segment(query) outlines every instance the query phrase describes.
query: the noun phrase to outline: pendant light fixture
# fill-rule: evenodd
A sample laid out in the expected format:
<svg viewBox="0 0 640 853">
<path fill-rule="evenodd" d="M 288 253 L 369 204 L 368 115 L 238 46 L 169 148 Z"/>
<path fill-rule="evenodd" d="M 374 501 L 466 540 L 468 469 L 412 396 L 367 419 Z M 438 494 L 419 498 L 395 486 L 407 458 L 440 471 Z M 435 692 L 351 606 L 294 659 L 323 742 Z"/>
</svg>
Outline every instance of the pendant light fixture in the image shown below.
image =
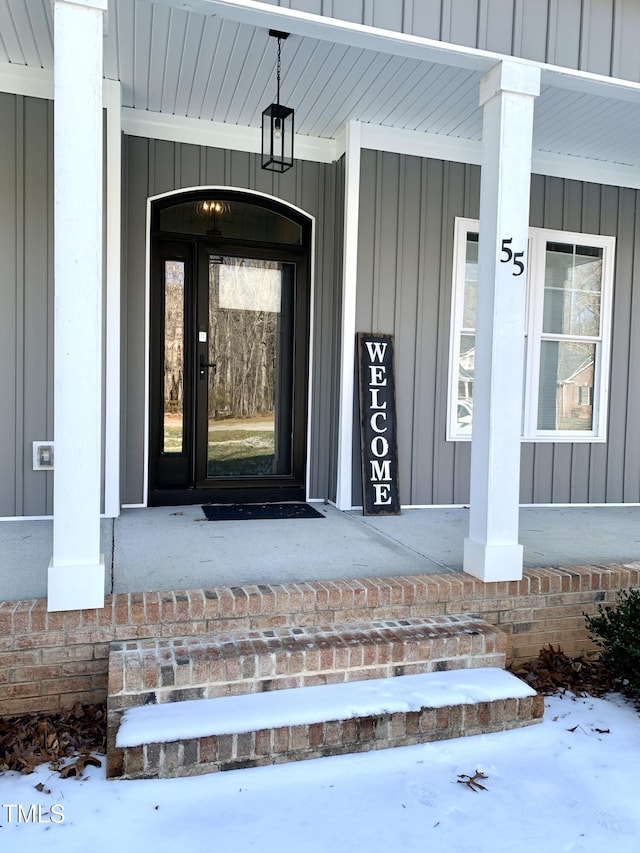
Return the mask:
<svg viewBox="0 0 640 853">
<path fill-rule="evenodd" d="M 276 102 L 269 105 L 262 113 L 262 169 L 278 172 L 284 172 L 293 166 L 293 146 L 294 110 L 280 104 L 281 50 L 281 41 L 288 39 L 288 33 L 275 30 L 269 30 L 269 35 L 278 39 L 277 66 L 277 93 Z"/>
</svg>

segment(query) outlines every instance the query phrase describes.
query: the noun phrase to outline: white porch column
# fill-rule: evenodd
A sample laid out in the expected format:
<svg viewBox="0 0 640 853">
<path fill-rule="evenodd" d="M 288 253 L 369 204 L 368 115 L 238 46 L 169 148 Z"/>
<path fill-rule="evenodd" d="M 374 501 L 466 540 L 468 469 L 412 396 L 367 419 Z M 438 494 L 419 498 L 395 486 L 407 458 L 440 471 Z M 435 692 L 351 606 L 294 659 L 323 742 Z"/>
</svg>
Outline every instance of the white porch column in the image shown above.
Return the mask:
<svg viewBox="0 0 640 853">
<path fill-rule="evenodd" d="M 354 387 L 356 316 L 359 203 L 361 148 L 361 124 L 356 121 L 349 121 L 345 130 L 345 188 L 343 238 L 343 279 L 340 382 L 339 403 L 336 507 L 341 510 L 349 510 L 352 506 L 353 412 Z"/>
<path fill-rule="evenodd" d="M 103 135 L 102 97 L 103 13 L 107 8 L 107 0 L 54 0 L 54 128 L 55 268 L 54 429 L 55 448 L 53 554 L 48 573 L 48 610 L 99 608 L 104 604 L 104 560 L 100 553 L 100 495 L 101 462 L 103 233 L 102 229 Z"/>
<path fill-rule="evenodd" d="M 540 69 L 516 61 L 504 60 L 483 79 L 480 88 L 480 104 L 484 106 L 477 306 L 469 535 L 464 544 L 464 571 L 486 581 L 516 580 L 522 577 L 523 549 L 518 543 L 520 446 L 522 411 L 526 271 L 534 100 L 540 89 Z"/>
</svg>

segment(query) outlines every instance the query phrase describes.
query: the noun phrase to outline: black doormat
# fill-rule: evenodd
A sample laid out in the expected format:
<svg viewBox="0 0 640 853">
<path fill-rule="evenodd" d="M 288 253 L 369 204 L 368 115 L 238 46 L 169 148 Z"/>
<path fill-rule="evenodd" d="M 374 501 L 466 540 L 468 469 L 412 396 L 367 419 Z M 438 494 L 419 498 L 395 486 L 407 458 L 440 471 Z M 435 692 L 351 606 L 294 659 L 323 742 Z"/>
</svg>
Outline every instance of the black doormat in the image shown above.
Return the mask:
<svg viewBox="0 0 640 853">
<path fill-rule="evenodd" d="M 311 518 L 324 518 L 325 516 L 306 503 L 268 503 L 264 504 L 219 504 L 203 505 L 202 508 L 207 520 L 220 521 L 241 520 L 282 519 Z"/>
</svg>

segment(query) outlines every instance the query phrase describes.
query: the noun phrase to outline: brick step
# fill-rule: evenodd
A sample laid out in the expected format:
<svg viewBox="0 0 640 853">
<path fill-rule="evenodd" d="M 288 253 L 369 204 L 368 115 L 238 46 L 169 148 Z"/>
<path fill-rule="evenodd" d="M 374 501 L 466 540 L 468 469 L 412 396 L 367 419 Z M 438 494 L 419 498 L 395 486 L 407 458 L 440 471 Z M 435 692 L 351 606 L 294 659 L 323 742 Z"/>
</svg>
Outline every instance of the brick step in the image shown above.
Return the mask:
<svg viewBox="0 0 640 853">
<path fill-rule="evenodd" d="M 443 616 L 316 626 L 283 628 L 262 631 L 250 630 L 219 634 L 214 636 L 143 640 L 111 644 L 109 663 L 109 706 L 113 711 L 139 705 L 225 696 L 374 678 L 383 678 L 416 673 L 485 666 L 505 667 L 506 637 L 496 628 L 479 619 Z"/>
<path fill-rule="evenodd" d="M 420 674 L 489 667 L 499 671 L 505 664 L 506 637 L 497 628 L 473 617 L 440 616 L 433 617 L 247 631 L 219 634 L 209 638 L 196 637 L 144 640 L 111 644 L 109 663 L 108 712 L 108 775 L 119 776 L 122 772 L 123 753 L 115 744 L 123 713 L 142 706 L 169 707 L 164 713 L 184 714 L 177 706 L 200 701 L 218 702 L 260 694 L 264 698 L 284 692 L 299 694 L 317 688 L 376 681 L 380 684 Z M 346 744 L 353 743 L 349 730 L 345 730 Z M 362 719 L 373 719 L 373 712 L 368 712 Z M 211 763 L 197 759 L 196 765 Z M 274 748 L 274 757 L 283 753 Z M 206 737 L 227 735 L 210 733 Z M 305 702 L 297 695 L 295 702 Z M 195 764 L 189 757 L 187 766 Z"/>
<path fill-rule="evenodd" d="M 543 713 L 543 698 L 512 674 L 494 667 L 437 672 L 285 690 L 278 693 L 257 693 L 130 708 L 124 712 L 121 726 L 108 757 L 109 778 L 164 778 L 185 776 L 413 744 L 515 728 L 541 721 Z"/>
</svg>

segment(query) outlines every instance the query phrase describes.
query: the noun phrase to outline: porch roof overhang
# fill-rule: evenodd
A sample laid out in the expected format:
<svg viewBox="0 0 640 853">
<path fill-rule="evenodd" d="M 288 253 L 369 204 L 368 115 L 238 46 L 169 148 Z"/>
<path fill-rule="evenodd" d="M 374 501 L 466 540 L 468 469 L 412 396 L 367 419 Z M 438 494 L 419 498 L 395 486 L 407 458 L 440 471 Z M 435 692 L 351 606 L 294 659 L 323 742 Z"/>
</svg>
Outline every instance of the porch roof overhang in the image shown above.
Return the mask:
<svg viewBox="0 0 640 853">
<path fill-rule="evenodd" d="M 291 33 L 283 48 L 282 101 L 296 109 L 296 155 L 303 159 L 333 161 L 344 152 L 344 127 L 351 120 L 362 123 L 362 147 L 475 163 L 481 160 L 482 111 L 477 103 L 480 79 L 506 56 L 247 0 L 110 0 L 105 36 L 104 78 L 120 82 L 123 130 L 132 134 L 259 152 L 261 112 L 275 97 L 275 43 L 268 33 L 270 27 Z M 640 84 L 525 60 L 516 60 L 540 67 L 542 84 L 535 110 L 533 171 L 640 188 Z M 30 4 L 0 0 L 0 89 L 20 91 L 20 79 L 46 88 L 53 64 L 52 20 L 49 0 L 34 0 Z"/>
</svg>

